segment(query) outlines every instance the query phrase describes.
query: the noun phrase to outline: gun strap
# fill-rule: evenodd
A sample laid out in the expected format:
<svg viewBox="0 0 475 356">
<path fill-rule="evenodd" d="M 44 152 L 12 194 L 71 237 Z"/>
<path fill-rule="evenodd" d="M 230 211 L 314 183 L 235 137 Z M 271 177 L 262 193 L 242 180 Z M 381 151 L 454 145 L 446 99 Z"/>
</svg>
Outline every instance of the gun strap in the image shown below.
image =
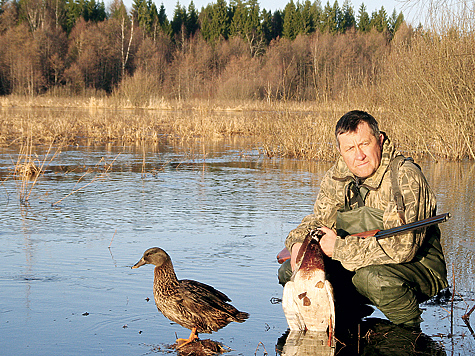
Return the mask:
<svg viewBox="0 0 475 356">
<path fill-rule="evenodd" d="M 405 161 L 414 162 L 412 158 L 408 157 L 407 158 L 402 155 L 398 155 L 392 160 L 390 164 L 391 176 L 391 184 L 394 196 L 395 201 L 397 206 L 397 211 L 402 224 L 406 224 L 405 215 L 405 208 L 403 196 L 401 192 L 400 187 L 398 183 L 398 175 L 399 169 Z"/>
</svg>

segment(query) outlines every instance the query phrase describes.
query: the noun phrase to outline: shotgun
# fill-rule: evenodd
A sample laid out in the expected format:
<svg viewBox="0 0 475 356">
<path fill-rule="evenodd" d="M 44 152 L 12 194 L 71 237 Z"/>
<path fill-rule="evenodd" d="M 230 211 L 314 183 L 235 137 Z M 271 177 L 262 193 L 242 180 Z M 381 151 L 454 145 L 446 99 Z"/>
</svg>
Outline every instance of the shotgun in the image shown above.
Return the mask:
<svg viewBox="0 0 475 356">
<path fill-rule="evenodd" d="M 375 237 L 377 240 L 405 233 L 412 230 L 423 228 L 433 225 L 445 222 L 451 217 L 450 213 L 445 213 L 414 222 L 396 227 L 384 230 L 380 230 L 378 229 L 350 235 L 355 236 L 362 238 Z M 285 261 L 290 258 L 290 252 L 285 248 L 277 255 L 277 259 L 281 264 Z"/>
</svg>

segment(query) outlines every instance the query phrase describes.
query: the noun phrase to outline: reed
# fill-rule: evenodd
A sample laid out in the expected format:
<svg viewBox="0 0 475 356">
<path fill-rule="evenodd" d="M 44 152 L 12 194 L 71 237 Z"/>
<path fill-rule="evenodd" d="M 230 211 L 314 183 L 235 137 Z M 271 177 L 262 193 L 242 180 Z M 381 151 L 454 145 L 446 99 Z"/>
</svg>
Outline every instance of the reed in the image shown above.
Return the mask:
<svg viewBox="0 0 475 356">
<path fill-rule="evenodd" d="M 72 110 L 43 110 L 35 114 L 16 113 L 12 115 L 2 111 L 0 124 L 1 140 L 4 144 L 15 144 L 20 142 L 27 122 L 34 132 L 30 138 L 30 145 L 37 144 L 47 145 L 54 141 L 57 145 L 70 144 L 93 145 L 110 143 L 119 144 L 150 144 L 165 140 L 180 142 L 199 140 L 213 141 L 233 137 L 246 137 L 253 147 L 269 157 L 287 157 L 326 161 L 334 160 L 337 155 L 333 136 L 334 126 L 338 118 L 353 107 L 347 104 L 319 106 L 314 103 L 280 103 L 269 110 L 249 110 L 250 103 L 245 110 L 238 106 L 225 106 L 221 103 L 201 103 L 192 109 L 159 111 L 151 110 L 130 110 L 122 111 L 102 109 Z M 473 119 L 469 118 L 462 123 L 452 114 L 449 120 L 435 117 L 427 118 L 427 111 L 416 115 L 411 110 L 421 110 L 420 106 L 402 106 L 398 109 L 378 109 L 371 107 L 357 106 L 370 112 L 380 121 L 380 126 L 396 143 L 398 148 L 412 156 L 426 156 L 436 158 L 462 159 L 468 156 L 473 158 Z M 34 170 L 31 162 L 21 161 L 24 166 Z"/>
<path fill-rule="evenodd" d="M 29 136 L 21 146 L 19 152 L 16 163 L 14 164 L 13 177 L 15 181 L 19 198 L 21 204 L 27 205 L 31 194 L 40 177 L 44 174 L 47 167 L 54 159 L 60 151 L 57 147 L 54 153 L 52 153 L 53 147 L 53 143 L 52 141 L 42 160 L 37 154 L 33 152 L 33 143 L 32 136 Z"/>
</svg>

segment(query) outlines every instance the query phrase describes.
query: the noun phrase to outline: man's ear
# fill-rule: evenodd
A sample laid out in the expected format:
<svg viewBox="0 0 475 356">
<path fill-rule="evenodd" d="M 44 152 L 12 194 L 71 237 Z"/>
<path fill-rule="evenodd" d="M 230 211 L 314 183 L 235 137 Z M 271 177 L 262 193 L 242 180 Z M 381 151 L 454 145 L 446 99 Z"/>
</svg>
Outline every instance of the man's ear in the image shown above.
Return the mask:
<svg viewBox="0 0 475 356">
<path fill-rule="evenodd" d="M 384 140 L 384 135 L 382 134 L 380 134 L 379 139 L 380 148 L 382 149 Z"/>
</svg>

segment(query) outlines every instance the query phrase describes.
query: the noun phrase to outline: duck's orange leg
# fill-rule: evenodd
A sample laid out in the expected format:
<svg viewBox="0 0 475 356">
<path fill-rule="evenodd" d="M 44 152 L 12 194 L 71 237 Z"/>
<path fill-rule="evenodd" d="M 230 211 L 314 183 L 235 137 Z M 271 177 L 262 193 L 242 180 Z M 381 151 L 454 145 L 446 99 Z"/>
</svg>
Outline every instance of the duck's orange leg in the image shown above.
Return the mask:
<svg viewBox="0 0 475 356">
<path fill-rule="evenodd" d="M 180 338 L 176 340 L 177 345 L 178 348 L 195 340 L 198 339 L 197 332 L 196 334 L 197 328 L 195 327 L 193 327 L 191 331 L 191 333 L 188 339 L 186 339 Z"/>
</svg>

